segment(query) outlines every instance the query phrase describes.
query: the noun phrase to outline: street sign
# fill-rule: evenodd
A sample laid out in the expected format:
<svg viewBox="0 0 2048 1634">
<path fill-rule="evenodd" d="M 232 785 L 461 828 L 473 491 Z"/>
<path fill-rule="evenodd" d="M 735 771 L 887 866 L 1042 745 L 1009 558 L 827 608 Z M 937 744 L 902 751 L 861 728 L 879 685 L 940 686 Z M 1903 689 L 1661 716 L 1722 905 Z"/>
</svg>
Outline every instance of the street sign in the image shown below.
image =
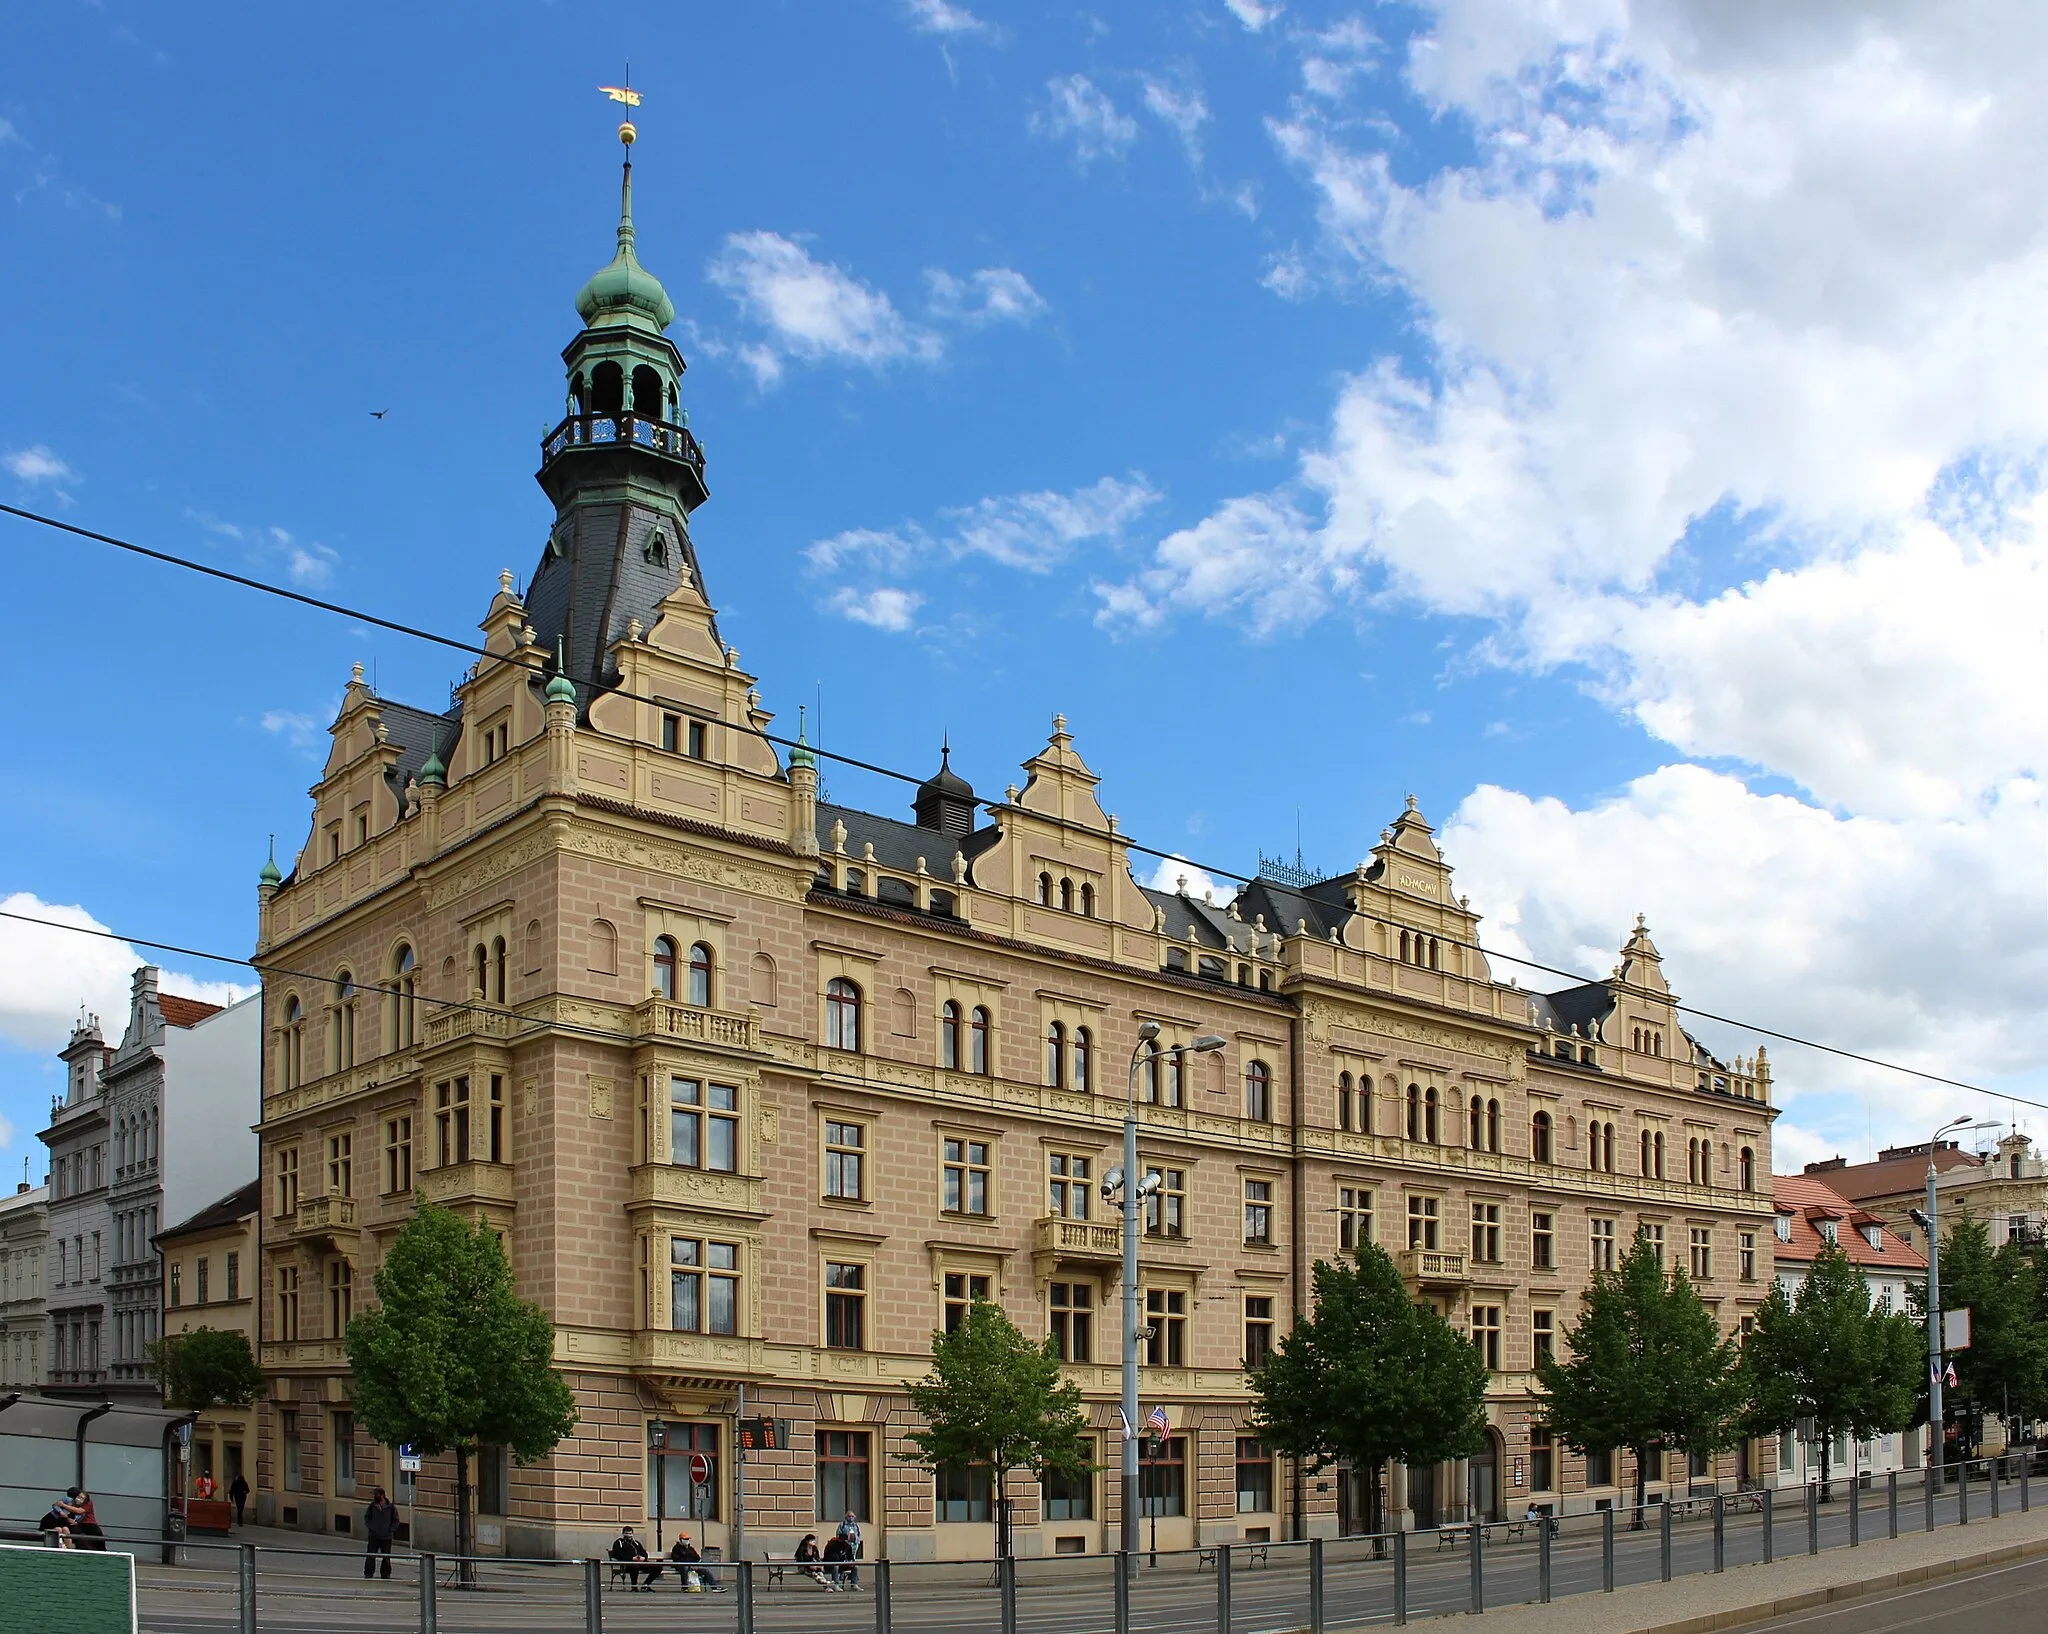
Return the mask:
<svg viewBox="0 0 2048 1634">
<path fill-rule="evenodd" d="M 782 1449 L 793 1445 L 791 1421 L 767 1417 L 738 1419 L 736 1426 L 737 1445 L 743 1453 Z"/>
<path fill-rule="evenodd" d="M 401 1450 L 398 1462 L 399 1473 L 416 1475 L 422 1472 L 422 1460 L 417 1454 L 411 1454 Z"/>
<path fill-rule="evenodd" d="M 700 1486 L 707 1484 L 710 1478 L 711 1470 L 710 1461 L 707 1455 L 701 1452 L 694 1452 L 690 1455 L 689 1464 L 690 1477 L 693 1484 Z"/>
<path fill-rule="evenodd" d="M 1968 1349 L 1971 1345 L 1971 1311 L 1967 1308 L 1944 1312 L 1942 1322 L 1942 1349 L 1950 1351 Z"/>
</svg>

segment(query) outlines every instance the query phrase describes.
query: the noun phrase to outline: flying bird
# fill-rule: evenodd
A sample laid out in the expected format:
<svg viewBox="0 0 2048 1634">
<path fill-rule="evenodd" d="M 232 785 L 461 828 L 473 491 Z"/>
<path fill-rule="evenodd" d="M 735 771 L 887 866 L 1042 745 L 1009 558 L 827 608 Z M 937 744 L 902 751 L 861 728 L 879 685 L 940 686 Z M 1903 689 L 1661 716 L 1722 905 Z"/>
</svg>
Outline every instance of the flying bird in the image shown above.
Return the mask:
<svg viewBox="0 0 2048 1634">
<path fill-rule="evenodd" d="M 388 414 L 389 410 L 369 411 L 372 417 L 380 420 Z"/>
</svg>

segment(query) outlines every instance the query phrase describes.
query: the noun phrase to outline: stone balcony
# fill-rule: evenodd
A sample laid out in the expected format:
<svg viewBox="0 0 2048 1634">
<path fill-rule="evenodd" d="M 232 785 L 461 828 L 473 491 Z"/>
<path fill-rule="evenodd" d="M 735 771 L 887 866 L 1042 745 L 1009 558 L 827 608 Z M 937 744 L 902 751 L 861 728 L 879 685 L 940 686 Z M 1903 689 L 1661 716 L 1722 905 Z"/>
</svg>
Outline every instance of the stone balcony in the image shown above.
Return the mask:
<svg viewBox="0 0 2048 1634">
<path fill-rule="evenodd" d="M 1431 1249 L 1410 1249 L 1399 1252 L 1397 1258 L 1404 1279 L 1418 1287 L 1463 1288 L 1471 1282 L 1471 1276 L 1467 1256 L 1461 1253 Z"/>
<path fill-rule="evenodd" d="M 357 1206 L 354 1199 L 337 1194 L 301 1201 L 292 1219 L 291 1234 L 294 1238 L 307 1241 L 334 1241 L 357 1229 Z"/>
<path fill-rule="evenodd" d="M 487 1008 L 481 998 L 475 998 L 470 1005 L 445 1009 L 426 1017 L 422 1025 L 423 1047 L 431 1049 L 467 1038 L 483 1038 L 501 1042 L 510 1039 L 517 1018 L 499 1009 Z"/>
<path fill-rule="evenodd" d="M 478 1160 L 442 1165 L 422 1171 L 416 1176 L 416 1187 L 429 1203 L 444 1207 L 459 1207 L 476 1204 L 486 1204 L 509 1209 L 515 1204 L 514 1171 L 511 1165 Z"/>
<path fill-rule="evenodd" d="M 1092 1222 L 1047 1215 L 1035 1221 L 1034 1253 L 1072 1262 L 1119 1263 L 1122 1257 L 1122 1228 L 1120 1222 Z"/>
<path fill-rule="evenodd" d="M 755 1011 L 733 1014 L 652 997 L 634 1010 L 634 1034 L 641 1040 L 676 1041 L 716 1046 L 757 1053 L 762 1049 L 760 1016 Z"/>
</svg>

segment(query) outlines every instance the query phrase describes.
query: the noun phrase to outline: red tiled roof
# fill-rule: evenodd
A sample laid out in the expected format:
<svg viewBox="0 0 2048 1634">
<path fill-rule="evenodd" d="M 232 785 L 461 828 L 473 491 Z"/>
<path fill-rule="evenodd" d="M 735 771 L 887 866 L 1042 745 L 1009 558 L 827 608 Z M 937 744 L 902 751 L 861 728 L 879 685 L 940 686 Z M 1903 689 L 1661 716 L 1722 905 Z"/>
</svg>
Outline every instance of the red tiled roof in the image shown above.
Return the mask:
<svg viewBox="0 0 2048 1634">
<path fill-rule="evenodd" d="M 1925 1271 L 1925 1255 L 1903 1241 L 1875 1215 L 1851 1203 L 1817 1177 L 1802 1175 L 1773 1175 L 1773 1202 L 1779 1215 L 1791 1214 L 1791 1241 L 1774 1241 L 1775 1259 L 1804 1265 L 1816 1257 L 1826 1241 L 1816 1222 L 1828 1220 L 1837 1222 L 1837 1244 L 1853 1263 L 1866 1270 Z M 1863 1226 L 1881 1224 L 1881 1247 L 1873 1247 L 1863 1233 Z"/>
<path fill-rule="evenodd" d="M 1850 1166 L 1828 1171 L 1824 1177 L 1825 1184 L 1840 1196 L 1855 1201 L 1917 1193 L 1923 1190 L 1928 1161 L 1924 1153 Z M 1981 1167 L 1981 1161 L 1972 1153 L 1944 1146 L 1936 1153 L 1935 1166 L 1938 1174 L 1969 1167 Z"/>
<path fill-rule="evenodd" d="M 189 1028 L 222 1010 L 223 1006 L 181 996 L 159 992 L 158 1007 L 165 1023 L 170 1026 Z"/>
</svg>

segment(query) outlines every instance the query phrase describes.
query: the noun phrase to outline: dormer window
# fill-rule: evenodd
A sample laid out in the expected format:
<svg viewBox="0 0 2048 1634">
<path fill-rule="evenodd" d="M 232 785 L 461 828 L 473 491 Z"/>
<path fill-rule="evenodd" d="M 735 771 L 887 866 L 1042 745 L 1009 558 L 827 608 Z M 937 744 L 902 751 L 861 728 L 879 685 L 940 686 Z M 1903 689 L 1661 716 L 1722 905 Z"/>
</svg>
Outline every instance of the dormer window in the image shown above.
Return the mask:
<svg viewBox="0 0 2048 1634">
<path fill-rule="evenodd" d="M 1821 1234 L 1829 1244 L 1834 1245 L 1838 1243 L 1838 1226 L 1835 1220 L 1822 1220 L 1817 1224 Z"/>
<path fill-rule="evenodd" d="M 1792 1221 L 1790 1214 L 1781 1214 L 1776 1216 L 1775 1234 L 1778 1241 L 1789 1243 L 1791 1239 Z"/>
<path fill-rule="evenodd" d="M 1875 1222 L 1866 1224 L 1863 1228 L 1863 1233 L 1868 1244 L 1874 1249 L 1882 1249 L 1884 1245 L 1882 1226 Z"/>
<path fill-rule="evenodd" d="M 668 565 L 668 539 L 665 531 L 659 528 L 654 528 L 647 534 L 643 548 L 644 557 L 647 562 L 663 566 Z"/>
</svg>

